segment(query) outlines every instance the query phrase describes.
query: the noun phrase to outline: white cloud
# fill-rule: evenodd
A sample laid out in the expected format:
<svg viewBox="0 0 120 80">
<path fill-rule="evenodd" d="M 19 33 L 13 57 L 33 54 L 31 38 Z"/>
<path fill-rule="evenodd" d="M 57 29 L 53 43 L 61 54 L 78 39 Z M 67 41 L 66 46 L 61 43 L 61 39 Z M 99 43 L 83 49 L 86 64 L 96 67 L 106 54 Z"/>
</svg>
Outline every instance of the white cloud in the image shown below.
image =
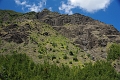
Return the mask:
<svg viewBox="0 0 120 80">
<path fill-rule="evenodd" d="M 43 0 L 39 2 L 38 3 L 37 5 L 34 3 L 31 4 L 29 3 L 25 0 L 24 1 L 18 0 L 14 0 L 16 4 L 22 6 L 22 10 L 24 10 L 24 8 L 26 8 L 30 11 L 34 11 L 37 12 L 42 10 L 46 4 L 46 0 Z"/>
<path fill-rule="evenodd" d="M 19 5 L 25 5 L 26 3 L 26 1 L 20 2 L 20 0 L 15 0 L 15 3 Z"/>
<path fill-rule="evenodd" d="M 71 14 L 72 13 L 72 9 L 74 8 L 78 8 L 88 12 L 93 13 L 99 10 L 103 10 L 101 9 L 105 10 L 111 2 L 111 0 L 68 0 L 66 4 L 63 2 L 62 3 L 62 4 L 59 8 L 59 10 L 61 10 L 68 14 Z"/>
<path fill-rule="evenodd" d="M 59 7 L 59 10 L 64 11 L 66 12 L 64 13 L 73 14 L 72 10 L 70 10 L 74 8 L 75 7 L 69 4 L 66 5 L 63 1 L 61 7 Z"/>
<path fill-rule="evenodd" d="M 53 11 L 51 6 L 50 8 L 49 6 L 49 10 L 52 11 Z"/>
</svg>

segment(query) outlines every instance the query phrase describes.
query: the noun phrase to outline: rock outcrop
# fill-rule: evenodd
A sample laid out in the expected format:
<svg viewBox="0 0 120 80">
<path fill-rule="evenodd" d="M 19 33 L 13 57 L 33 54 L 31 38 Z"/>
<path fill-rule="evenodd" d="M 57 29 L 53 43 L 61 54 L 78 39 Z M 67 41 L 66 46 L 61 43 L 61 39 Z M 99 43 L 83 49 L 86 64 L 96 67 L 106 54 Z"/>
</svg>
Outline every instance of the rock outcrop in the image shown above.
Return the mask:
<svg viewBox="0 0 120 80">
<path fill-rule="evenodd" d="M 28 41 L 27 40 L 27 36 L 30 34 L 27 32 L 30 28 L 29 25 L 25 24 L 27 25 L 24 27 L 20 27 L 16 24 L 11 24 L 13 25 L 3 26 L 3 30 L 0 30 L 0 35 L 2 39 L 7 41 L 10 42 L 12 41 L 19 44 L 20 43 Z"/>
<path fill-rule="evenodd" d="M 39 21 L 43 23 L 43 22 L 50 25 L 57 31 L 61 34 L 70 39 L 73 43 L 74 44 L 83 49 L 83 50 L 92 54 L 93 53 L 103 54 L 106 53 L 106 49 L 104 48 L 108 45 L 106 44 L 113 42 L 120 43 L 120 32 L 111 25 L 106 24 L 97 20 L 95 20 L 87 16 L 82 15 L 78 13 L 72 14 L 74 15 L 60 14 L 56 12 L 52 12 L 46 9 L 45 9 L 42 11 L 37 13 L 33 12 L 31 12 L 23 14 L 19 14 L 12 11 L 11 14 L 8 12 L 5 13 L 6 17 L 0 17 L 3 21 L 3 22 L 8 23 L 8 22 L 11 24 L 13 25 L 4 26 L 3 24 L 3 28 L 4 27 L 2 31 L 0 31 L 0 35 L 2 38 L 3 39 L 7 41 L 12 41 L 17 43 L 21 43 L 24 41 L 26 41 L 28 33 L 26 31 L 30 29 L 30 25 L 28 24 L 24 27 L 17 28 L 17 24 L 15 24 L 13 23 L 23 22 L 27 20 L 29 21 L 30 19 L 34 21 L 35 20 Z M 42 35 L 48 36 L 50 34 L 46 32 Z M 11 19 L 15 19 L 14 20 L 10 23 L 10 20 Z M 103 50 L 99 49 L 97 48 L 103 48 Z M 8 18 L 9 18 L 10 15 L 10 18 L 9 20 Z M 95 56 L 95 54 L 92 55 Z M 2 14 L 5 12 L 1 13 Z M 16 17 L 13 17 L 14 16 Z"/>
<path fill-rule="evenodd" d="M 41 12 L 39 12 L 36 14 L 36 18 L 40 20 L 42 22 L 44 22 L 50 25 L 55 26 L 61 26 L 67 24 L 67 23 L 72 24 L 85 24 L 90 23 L 91 24 L 95 24 L 94 21 L 96 21 L 91 18 L 83 15 L 82 15 L 78 13 L 71 15 L 64 14 L 60 14 L 56 12 L 50 12 L 49 10 L 45 9 Z"/>
<path fill-rule="evenodd" d="M 60 14 L 56 12 L 52 12 L 46 9 L 43 10 L 43 11 L 36 14 L 37 19 L 50 25 L 57 31 L 61 34 L 72 40 L 74 44 L 78 46 L 84 50 L 85 51 L 90 53 L 94 56 L 96 57 L 99 58 L 99 56 L 101 56 L 105 58 L 107 54 L 106 53 L 106 47 L 108 43 L 117 42 L 115 43 L 120 43 L 120 33 L 116 28 L 115 30 L 114 26 L 106 24 L 97 20 L 95 20 L 89 17 L 82 15 L 78 13 L 71 15 L 64 14 Z M 104 56 L 101 54 L 105 54 Z M 98 55 L 96 56 L 96 55 L 97 54 L 100 54 Z M 97 53 L 93 54 L 91 53 Z M 97 49 L 100 48 L 102 49 Z"/>
</svg>

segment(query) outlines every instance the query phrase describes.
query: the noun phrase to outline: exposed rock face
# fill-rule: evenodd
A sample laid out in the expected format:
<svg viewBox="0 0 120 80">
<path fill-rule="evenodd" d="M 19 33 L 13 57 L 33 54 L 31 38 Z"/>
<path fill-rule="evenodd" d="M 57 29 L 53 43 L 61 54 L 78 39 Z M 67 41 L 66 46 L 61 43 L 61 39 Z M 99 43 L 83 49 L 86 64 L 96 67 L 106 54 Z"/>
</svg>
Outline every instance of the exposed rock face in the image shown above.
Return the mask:
<svg viewBox="0 0 120 80">
<path fill-rule="evenodd" d="M 15 22 L 23 22 L 30 19 L 34 21 L 35 20 L 39 20 L 40 22 L 44 22 L 50 25 L 57 31 L 61 34 L 73 41 L 73 43 L 81 48 L 86 51 L 90 51 L 89 53 L 97 53 L 101 54 L 106 53 L 106 50 L 104 49 L 108 43 L 109 42 L 115 42 L 120 43 L 120 32 L 113 27 L 112 25 L 108 25 L 99 21 L 95 20 L 91 18 L 77 13 L 72 15 L 62 14 L 60 14 L 56 12 L 52 12 L 46 9 L 45 9 L 42 11 L 37 13 L 33 12 L 28 13 L 24 14 L 17 14 L 13 12 L 10 14 L 8 13 L 3 16 L 8 15 L 4 18 L 5 17 L 1 17 L 0 19 L 4 21 L 2 22 L 10 21 L 10 19 L 6 19 L 10 16 L 12 17 L 16 15 Z M 21 43 L 25 41 L 26 41 L 28 33 L 26 32 L 31 29 L 29 24 L 26 24 L 25 26 L 18 28 L 17 26 L 19 25 L 15 24 L 13 24 L 8 26 L 3 26 L 3 30 L 1 31 L 0 32 L 0 37 L 5 40 L 8 41 L 12 41 L 17 43 Z M 51 35 L 47 32 L 46 32 L 42 35 L 47 36 Z M 101 48 L 101 47 L 105 50 L 97 50 L 97 48 Z M 107 55 L 100 55 L 104 57 Z M 4 14 L 4 13 L 5 12 L 1 13 Z M 96 58 L 95 54 L 93 54 L 95 56 Z M 18 16 L 20 17 L 17 17 Z"/>
<path fill-rule="evenodd" d="M 56 27 L 55 25 L 54 29 L 60 32 L 60 33 L 73 40 L 75 44 L 79 45 L 83 50 L 85 46 L 87 48 L 85 49 L 90 49 L 98 47 L 104 47 L 106 46 L 108 42 L 116 42 L 120 40 L 119 36 L 120 37 L 119 31 L 117 31 L 117 30 L 112 27 L 114 26 L 109 26 L 104 24 L 104 25 L 101 26 L 97 25 L 80 25 L 76 26 L 78 25 L 74 26 L 76 25 L 72 26 L 74 27 L 71 31 L 70 27 L 71 29 L 72 25 L 70 25 L 59 27 L 58 26 Z"/>
<path fill-rule="evenodd" d="M 56 12 L 50 12 L 49 10 L 45 9 L 41 12 L 37 13 L 36 18 L 37 16 L 37 20 L 38 19 L 43 22 L 44 22 L 53 26 L 61 26 L 68 23 L 73 24 L 87 24 L 88 22 L 93 24 L 95 23 L 91 23 L 95 21 L 95 20 L 91 19 L 93 18 L 87 17 L 85 16 L 77 13 L 73 15 L 69 15 L 65 14 L 67 15 L 62 15 Z"/>
<path fill-rule="evenodd" d="M 18 43 L 18 44 L 23 42 L 27 40 L 27 36 L 30 34 L 26 32 L 29 28 L 26 24 L 26 27 L 22 27 L 18 28 L 19 26 L 17 24 L 13 24 L 5 27 L 4 25 L 2 32 L 1 30 L 0 33 L 1 38 L 9 42 L 14 41 L 12 42 Z M 27 29 L 27 27 L 28 27 L 28 28 Z"/>
<path fill-rule="evenodd" d="M 61 34 L 72 40 L 74 44 L 78 46 L 83 49 L 83 50 L 88 51 L 94 56 L 96 57 L 96 54 L 92 54 L 93 53 L 97 53 L 104 58 L 106 57 L 106 49 L 105 47 L 107 46 L 108 42 L 115 42 L 120 43 L 120 32 L 113 27 L 112 25 L 108 25 L 99 21 L 95 20 L 91 18 L 77 13 L 72 15 L 62 15 L 58 13 L 54 12 L 50 12 L 50 11 L 46 9 L 44 10 L 43 11 L 36 14 L 37 18 L 38 19 L 42 22 L 44 22 L 50 25 Z M 104 50 L 99 50 L 96 48 L 101 48 Z"/>
</svg>

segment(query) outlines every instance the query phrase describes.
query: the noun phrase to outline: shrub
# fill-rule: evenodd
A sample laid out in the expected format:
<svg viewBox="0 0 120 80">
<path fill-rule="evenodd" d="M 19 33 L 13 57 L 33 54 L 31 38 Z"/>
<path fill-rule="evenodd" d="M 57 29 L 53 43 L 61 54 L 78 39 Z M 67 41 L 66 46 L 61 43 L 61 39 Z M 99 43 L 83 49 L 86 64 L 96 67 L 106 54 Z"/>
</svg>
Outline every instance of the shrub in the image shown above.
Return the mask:
<svg viewBox="0 0 120 80">
<path fill-rule="evenodd" d="M 90 58 L 90 54 L 87 54 L 88 58 Z"/>
<path fill-rule="evenodd" d="M 69 64 L 72 64 L 72 61 L 70 61 Z"/>
<path fill-rule="evenodd" d="M 67 59 L 68 58 L 66 54 L 65 56 L 64 54 L 63 59 Z"/>
<path fill-rule="evenodd" d="M 40 58 L 38 59 L 42 59 L 42 55 L 37 56 Z"/>
<path fill-rule="evenodd" d="M 54 55 L 52 55 L 52 60 L 56 59 L 56 56 Z"/>
<path fill-rule="evenodd" d="M 74 56 L 73 61 L 78 61 L 77 57 L 75 57 Z"/>
<path fill-rule="evenodd" d="M 72 57 L 74 55 L 72 51 L 69 52 L 69 53 Z"/>
<path fill-rule="evenodd" d="M 60 63 L 59 60 L 56 60 L 56 63 Z"/>
<path fill-rule="evenodd" d="M 57 43 L 54 43 L 53 41 L 52 45 L 54 48 L 57 47 Z"/>
<path fill-rule="evenodd" d="M 107 58 L 108 60 L 112 59 L 113 60 L 118 59 L 120 56 L 120 45 L 119 44 L 115 44 L 115 43 L 111 45 L 107 53 L 108 53 Z"/>
<path fill-rule="evenodd" d="M 41 55 L 42 54 L 48 53 L 47 52 L 46 48 L 41 46 L 41 48 L 40 46 L 38 51 Z"/>
</svg>

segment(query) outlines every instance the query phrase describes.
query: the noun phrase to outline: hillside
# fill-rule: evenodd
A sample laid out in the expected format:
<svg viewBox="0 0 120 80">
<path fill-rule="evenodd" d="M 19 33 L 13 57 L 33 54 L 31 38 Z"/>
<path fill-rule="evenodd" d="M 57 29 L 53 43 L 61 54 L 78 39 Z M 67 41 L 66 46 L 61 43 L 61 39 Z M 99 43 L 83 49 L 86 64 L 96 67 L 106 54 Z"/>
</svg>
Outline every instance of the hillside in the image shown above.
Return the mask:
<svg viewBox="0 0 120 80">
<path fill-rule="evenodd" d="M 96 55 L 94 54 L 92 55 L 96 57 L 97 60 L 99 57 L 97 55 L 105 57 L 106 55 L 103 54 L 104 51 L 105 54 L 106 50 L 103 48 L 106 47 L 108 43 L 117 42 L 115 43 L 120 43 L 120 32 L 117 30 L 111 25 L 106 24 L 102 22 L 95 20 L 91 18 L 77 13 L 72 15 L 62 15 L 57 13 L 53 13 L 47 10 L 43 10 L 43 11 L 37 14 L 37 18 L 41 21 L 51 25 L 53 28 L 61 34 L 65 36 L 71 40 L 74 44 L 78 46 L 85 51 L 86 51 L 91 54 L 94 53 L 99 53 Z M 100 48 L 100 50 L 97 49 Z M 41 17 L 38 16 L 43 16 Z M 102 50 L 103 52 L 101 52 Z M 45 15 L 42 15 L 43 14 Z"/>
<path fill-rule="evenodd" d="M 19 14 L 14 12 L 16 16 L 18 16 L 19 17 L 15 18 L 11 16 L 14 15 L 11 11 L 9 15 L 9 13 L 6 12 L 3 14 L 8 15 L 8 18 L 13 18 L 13 21 L 12 21 L 8 19 L 4 21 L 5 16 L 4 18 L 3 16 L 3 20 L 2 25 L 0 30 L 1 44 L 0 50 L 1 54 L 9 54 L 15 52 L 21 53 L 25 53 L 32 58 L 35 62 L 40 63 L 45 61 L 43 60 L 47 60 L 52 63 L 57 63 L 61 65 L 62 64 L 74 65 L 74 66 L 79 64 L 80 66 L 84 65 L 84 63 L 92 61 L 88 58 L 88 57 L 86 53 L 81 49 L 75 45 L 67 38 L 58 33 L 57 31 L 53 29 L 53 27 L 36 19 L 33 19 L 34 16 L 31 15 L 33 15 L 32 13 L 20 14 Z"/>
<path fill-rule="evenodd" d="M 71 15 L 64 14 L 60 14 L 56 12 L 52 12 L 46 9 L 45 9 L 40 12 L 36 13 L 37 12 L 21 13 L 16 12 L 9 10 L 0 10 L 0 55 L 6 56 L 4 55 L 20 54 L 24 54 L 24 53 L 37 64 L 44 64 L 44 60 L 50 63 L 51 64 L 56 64 L 57 66 L 66 65 L 70 67 L 79 66 L 83 69 L 87 62 L 88 63 L 97 64 L 96 62 L 102 60 L 110 62 L 117 72 L 120 72 L 120 53 L 119 55 L 120 50 L 120 46 L 118 46 L 120 43 L 120 32 L 111 25 L 106 24 L 97 20 L 95 20 L 89 17 L 82 15 L 78 13 Z M 109 58 L 109 53 L 111 54 L 110 49 L 111 51 L 118 53 L 112 61 L 111 55 Z M 115 52 L 114 50 L 114 46 L 112 49 L 111 45 L 115 46 Z M 117 43 L 117 48 L 116 46 Z"/>
</svg>

